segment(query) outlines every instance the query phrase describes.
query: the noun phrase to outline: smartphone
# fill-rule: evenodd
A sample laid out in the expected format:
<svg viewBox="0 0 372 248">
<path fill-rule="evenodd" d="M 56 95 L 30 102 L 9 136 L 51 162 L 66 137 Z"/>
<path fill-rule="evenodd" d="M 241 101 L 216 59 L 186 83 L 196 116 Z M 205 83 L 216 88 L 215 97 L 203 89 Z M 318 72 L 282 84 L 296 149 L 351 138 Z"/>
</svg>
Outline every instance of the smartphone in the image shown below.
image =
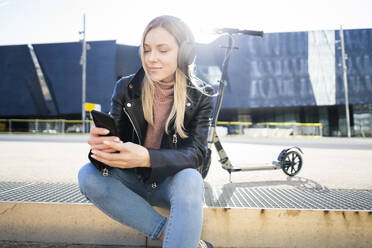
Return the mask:
<svg viewBox="0 0 372 248">
<path fill-rule="evenodd" d="M 96 127 L 104 128 L 110 131 L 109 132 L 107 135 L 101 135 L 104 136 L 118 136 L 118 133 L 117 128 L 115 122 L 115 120 L 108 114 L 94 110 L 92 110 L 91 113 L 91 115 L 95 124 Z"/>
</svg>

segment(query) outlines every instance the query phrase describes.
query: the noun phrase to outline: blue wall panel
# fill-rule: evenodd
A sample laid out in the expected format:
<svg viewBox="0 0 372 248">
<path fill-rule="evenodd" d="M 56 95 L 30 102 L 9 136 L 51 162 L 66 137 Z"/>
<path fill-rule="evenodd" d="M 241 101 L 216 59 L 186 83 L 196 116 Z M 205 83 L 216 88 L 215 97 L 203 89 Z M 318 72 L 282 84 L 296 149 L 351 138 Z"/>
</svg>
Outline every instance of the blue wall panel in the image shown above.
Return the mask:
<svg viewBox="0 0 372 248">
<path fill-rule="evenodd" d="M 265 34 L 264 38 L 241 36 L 235 36 L 236 45 L 239 49 L 233 50 L 227 77 L 227 84 L 222 108 L 308 106 L 316 105 L 315 97 L 322 93 L 318 87 L 325 85 L 316 77 L 310 77 L 309 66 L 315 63 L 309 56 L 325 48 L 317 45 L 317 35 L 322 35 L 321 30 L 317 33 L 301 32 Z M 36 73 L 27 45 L 0 46 L 0 116 L 34 115 L 45 116 L 49 115 L 36 74 Z M 56 105 L 58 114 L 79 114 L 81 110 L 81 43 L 39 44 L 33 46 Z M 113 41 L 88 42 L 92 48 L 88 51 L 87 72 L 87 101 L 101 104 L 104 112 L 109 110 L 111 97 L 115 82 L 119 76 L 135 73 L 141 65 L 137 46 L 118 45 Z M 347 59 L 350 104 L 359 104 L 372 103 L 372 29 L 344 30 Z M 210 44 L 197 44 L 197 76 L 215 85 L 221 72 L 225 50 L 218 47 L 227 45 L 227 37 L 221 37 Z M 324 82 L 333 85 L 333 104 L 344 104 L 344 90 L 342 76 L 342 69 L 337 65 L 341 63 L 341 51 L 330 49 L 341 45 L 331 40 L 327 59 L 335 62 L 336 70 L 325 70 L 336 77 L 336 81 L 331 82 L 326 78 Z M 336 41 L 340 39 L 338 31 L 327 31 L 326 35 L 331 35 Z M 321 52 L 316 59 L 323 60 Z"/>
<path fill-rule="evenodd" d="M 306 32 L 299 32 L 297 33 L 281 33 L 265 34 L 264 38 L 241 36 L 235 36 L 235 44 L 239 49 L 232 52 L 228 74 L 228 86 L 225 91 L 223 108 L 260 107 L 291 106 L 298 106 L 315 105 L 315 101 L 311 85 L 307 68 L 307 53 L 308 49 Z M 221 37 L 212 44 L 215 50 L 214 54 L 218 54 L 219 61 L 208 61 L 207 57 L 203 56 L 203 51 L 199 53 L 204 57 L 197 61 L 203 66 L 207 64 L 219 64 L 222 71 L 221 63 L 222 63 L 221 55 L 224 55 L 218 49 L 223 50 L 217 46 L 227 46 L 227 38 Z"/>
<path fill-rule="evenodd" d="M 120 77 L 129 75 L 137 72 L 141 65 L 141 63 L 138 50 L 138 46 L 134 46 L 122 45 L 118 44 L 117 46 L 116 59 L 116 79 L 119 79 Z"/>
<path fill-rule="evenodd" d="M 372 103 L 372 29 L 361 29 L 359 30 L 344 30 L 345 52 L 347 54 L 348 58 L 346 63 L 347 67 L 348 91 L 349 95 L 349 104 L 363 104 Z M 342 63 L 341 52 L 338 52 L 336 56 L 336 75 L 337 79 L 336 88 L 336 104 L 344 104 L 345 102 L 343 75 L 342 67 L 337 66 Z M 336 31 L 336 40 L 340 40 L 340 35 L 339 31 Z M 342 45 L 338 44 L 339 48 Z"/>
<path fill-rule="evenodd" d="M 82 82 L 82 68 L 80 64 L 80 60 L 82 47 L 81 43 L 61 43 L 57 44 L 46 44 L 34 45 L 35 50 L 47 81 L 56 98 L 58 107 L 60 114 L 75 114 L 81 112 Z M 88 42 L 91 48 L 87 54 L 86 101 L 101 104 L 103 111 L 108 111 L 110 106 L 110 99 L 115 80 L 115 66 L 116 46 L 115 41 L 101 41 L 97 42 Z"/>
<path fill-rule="evenodd" d="M 0 116 L 30 115 L 34 115 L 39 112 L 35 101 L 39 100 L 41 96 L 41 89 L 33 86 L 38 82 L 33 63 L 27 45 L 18 45 L 16 46 L 0 46 Z"/>
</svg>

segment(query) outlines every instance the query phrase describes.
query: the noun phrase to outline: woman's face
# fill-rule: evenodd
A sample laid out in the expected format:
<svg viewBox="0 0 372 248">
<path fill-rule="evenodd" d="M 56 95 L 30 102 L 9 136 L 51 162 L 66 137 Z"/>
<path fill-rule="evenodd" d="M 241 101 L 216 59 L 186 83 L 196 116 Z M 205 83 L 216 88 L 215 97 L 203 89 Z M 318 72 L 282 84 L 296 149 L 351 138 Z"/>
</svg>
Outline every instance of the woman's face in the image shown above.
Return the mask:
<svg viewBox="0 0 372 248">
<path fill-rule="evenodd" d="M 174 80 L 175 72 L 177 68 L 178 45 L 174 37 L 165 29 L 161 27 L 157 27 L 150 30 L 146 35 L 144 41 L 144 45 L 143 49 L 144 57 L 143 65 L 147 70 L 151 79 L 154 81 L 161 81 L 168 82 Z"/>
</svg>

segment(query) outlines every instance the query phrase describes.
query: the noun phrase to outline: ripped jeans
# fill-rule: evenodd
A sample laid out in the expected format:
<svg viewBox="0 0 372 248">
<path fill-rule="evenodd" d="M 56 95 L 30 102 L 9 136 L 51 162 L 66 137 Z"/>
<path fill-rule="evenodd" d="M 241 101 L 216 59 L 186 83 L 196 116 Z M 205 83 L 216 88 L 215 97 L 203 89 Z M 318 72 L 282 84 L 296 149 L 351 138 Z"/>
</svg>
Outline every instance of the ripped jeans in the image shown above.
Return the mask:
<svg viewBox="0 0 372 248">
<path fill-rule="evenodd" d="M 150 184 L 143 183 L 137 176 L 134 169 L 129 169 L 109 168 L 109 176 L 104 176 L 90 163 L 88 163 L 79 170 L 78 179 L 81 192 L 98 208 L 111 218 L 144 234 L 153 239 L 158 239 L 165 229 L 165 235 L 163 241 L 162 247 L 167 248 L 184 248 L 197 247 L 201 234 L 203 215 L 203 180 L 199 172 L 194 169 L 183 169 L 176 174 L 168 177 L 155 188 Z M 170 209 L 170 214 L 168 219 L 157 212 L 152 206 L 156 206 Z"/>
</svg>

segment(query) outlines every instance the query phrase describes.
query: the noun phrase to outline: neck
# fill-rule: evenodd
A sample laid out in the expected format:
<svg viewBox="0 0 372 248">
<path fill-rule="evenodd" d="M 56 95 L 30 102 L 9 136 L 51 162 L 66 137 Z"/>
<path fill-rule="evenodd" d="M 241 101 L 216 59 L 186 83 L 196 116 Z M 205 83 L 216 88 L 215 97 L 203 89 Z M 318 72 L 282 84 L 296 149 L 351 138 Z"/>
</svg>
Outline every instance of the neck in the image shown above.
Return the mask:
<svg viewBox="0 0 372 248">
<path fill-rule="evenodd" d="M 172 75 L 164 79 L 159 81 L 161 83 L 168 83 L 166 84 L 170 83 L 175 82 L 175 75 Z"/>
<path fill-rule="evenodd" d="M 170 89 L 174 87 L 175 83 L 174 81 L 164 82 L 166 81 L 157 81 L 159 82 L 155 82 L 155 86 L 158 88 L 165 89 Z"/>
<path fill-rule="evenodd" d="M 171 84 L 175 83 L 175 80 L 169 80 L 165 81 L 167 80 L 162 80 L 157 83 L 164 84 Z"/>
</svg>

